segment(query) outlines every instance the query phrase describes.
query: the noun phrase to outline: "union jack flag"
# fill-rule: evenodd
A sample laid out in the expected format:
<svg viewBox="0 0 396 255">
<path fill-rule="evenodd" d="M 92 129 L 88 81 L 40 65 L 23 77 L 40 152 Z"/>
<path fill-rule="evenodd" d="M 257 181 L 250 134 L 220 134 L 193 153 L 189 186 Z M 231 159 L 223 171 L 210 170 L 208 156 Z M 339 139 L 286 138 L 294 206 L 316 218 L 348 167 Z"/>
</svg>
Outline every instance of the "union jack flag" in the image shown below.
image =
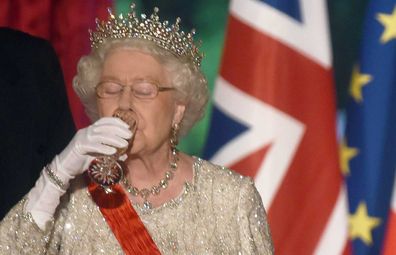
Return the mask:
<svg viewBox="0 0 396 255">
<path fill-rule="evenodd" d="M 230 4 L 230 11 L 224 51 L 219 75 L 215 87 L 212 117 L 205 157 L 216 163 L 227 166 L 245 175 L 253 176 L 268 213 L 276 254 L 341 254 L 346 250 L 347 242 L 347 203 L 343 181 L 339 166 L 335 114 L 334 91 L 326 5 L 325 0 L 302 0 L 298 1 L 282 0 L 233 0 Z"/>
</svg>

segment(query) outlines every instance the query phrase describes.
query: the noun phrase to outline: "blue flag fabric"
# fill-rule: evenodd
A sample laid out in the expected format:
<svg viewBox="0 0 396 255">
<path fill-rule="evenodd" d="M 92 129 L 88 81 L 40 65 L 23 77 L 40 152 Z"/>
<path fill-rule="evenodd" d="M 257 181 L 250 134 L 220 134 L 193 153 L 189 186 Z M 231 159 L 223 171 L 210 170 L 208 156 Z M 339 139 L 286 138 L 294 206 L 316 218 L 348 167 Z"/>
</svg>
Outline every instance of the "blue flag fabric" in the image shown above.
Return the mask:
<svg viewBox="0 0 396 255">
<path fill-rule="evenodd" d="M 382 254 L 383 242 L 387 224 L 387 219 L 390 208 L 390 201 L 393 189 L 396 164 L 396 0 L 372 0 L 369 4 L 365 21 L 359 62 L 356 65 L 352 77 L 350 92 L 350 101 L 347 108 L 346 136 L 342 146 L 341 159 L 346 162 L 347 182 L 350 212 L 349 224 L 352 243 L 352 254 L 360 255 L 371 254 Z"/>
</svg>

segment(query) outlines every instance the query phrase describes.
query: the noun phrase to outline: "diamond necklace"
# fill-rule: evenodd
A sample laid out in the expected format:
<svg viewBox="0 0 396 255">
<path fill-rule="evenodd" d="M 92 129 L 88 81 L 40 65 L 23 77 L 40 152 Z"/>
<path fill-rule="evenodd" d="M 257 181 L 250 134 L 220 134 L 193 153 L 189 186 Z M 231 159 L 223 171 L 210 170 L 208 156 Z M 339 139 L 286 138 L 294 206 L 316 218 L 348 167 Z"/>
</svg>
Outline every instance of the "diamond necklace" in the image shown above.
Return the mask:
<svg viewBox="0 0 396 255">
<path fill-rule="evenodd" d="M 171 154 L 172 159 L 170 163 L 169 161 L 170 170 L 166 171 L 164 175 L 164 178 L 161 179 L 157 185 L 154 185 L 150 188 L 145 188 L 139 189 L 136 187 L 131 185 L 125 176 L 124 175 L 123 181 L 122 181 L 125 186 L 127 191 L 133 196 L 135 197 L 139 196 L 144 199 L 143 205 L 143 209 L 147 210 L 153 208 L 152 203 L 148 201 L 148 199 L 151 195 L 155 195 L 155 196 L 159 195 L 162 189 L 166 189 L 169 185 L 169 181 L 173 179 L 175 171 L 177 170 L 177 161 L 179 160 L 178 156 L 178 152 L 176 148 L 172 149 L 172 156 Z"/>
</svg>

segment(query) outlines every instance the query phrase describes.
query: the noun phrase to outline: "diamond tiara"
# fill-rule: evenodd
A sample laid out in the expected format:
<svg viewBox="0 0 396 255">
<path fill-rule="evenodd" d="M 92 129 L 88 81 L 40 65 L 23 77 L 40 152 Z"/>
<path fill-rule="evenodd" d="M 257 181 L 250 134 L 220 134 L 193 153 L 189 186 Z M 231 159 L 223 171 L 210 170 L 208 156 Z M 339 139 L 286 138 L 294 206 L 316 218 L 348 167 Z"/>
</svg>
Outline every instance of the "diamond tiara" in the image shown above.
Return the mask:
<svg viewBox="0 0 396 255">
<path fill-rule="evenodd" d="M 145 14 L 141 14 L 139 19 L 135 12 L 135 4 L 130 5 L 131 10 L 125 18 L 121 13 L 117 18 L 109 8 L 108 11 L 110 16 L 108 21 L 101 21 L 96 19 L 97 26 L 96 31 L 89 30 L 91 45 L 92 48 L 97 48 L 107 39 L 111 39 L 134 38 L 143 39 L 154 42 L 158 46 L 167 50 L 179 57 L 187 57 L 196 67 L 200 66 L 203 55 L 199 50 L 200 42 L 195 46 L 194 41 L 195 29 L 188 33 L 181 31 L 179 26 L 181 19 L 177 18 L 175 23 L 170 26 L 168 21 L 161 22 L 158 15 L 159 10 L 156 6 L 149 18 Z"/>
</svg>

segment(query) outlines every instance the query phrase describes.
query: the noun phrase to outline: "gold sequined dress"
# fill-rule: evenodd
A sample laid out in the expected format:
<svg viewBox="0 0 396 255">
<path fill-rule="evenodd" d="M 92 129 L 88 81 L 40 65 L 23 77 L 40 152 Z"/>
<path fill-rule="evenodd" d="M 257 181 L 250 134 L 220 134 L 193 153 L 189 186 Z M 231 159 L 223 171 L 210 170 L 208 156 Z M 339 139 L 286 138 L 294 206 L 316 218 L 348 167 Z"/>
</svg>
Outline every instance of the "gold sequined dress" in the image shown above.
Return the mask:
<svg viewBox="0 0 396 255">
<path fill-rule="evenodd" d="M 265 211 L 258 193 L 252 180 L 225 168 L 214 165 L 198 158 L 194 164 L 194 177 L 192 183 L 186 183 L 182 194 L 178 197 L 157 208 L 146 210 L 134 204 L 134 206 L 142 220 L 162 254 L 273 254 L 273 249 L 271 237 Z M 48 225 L 46 231 L 41 231 L 34 222 L 31 216 L 24 212 L 25 199 L 17 204 L 0 223 L 0 254 L 98 254 L 124 254 L 119 244 L 96 205 L 92 200 L 82 179 L 76 179 L 67 193 L 63 197 L 56 213 L 54 222 Z"/>
</svg>

